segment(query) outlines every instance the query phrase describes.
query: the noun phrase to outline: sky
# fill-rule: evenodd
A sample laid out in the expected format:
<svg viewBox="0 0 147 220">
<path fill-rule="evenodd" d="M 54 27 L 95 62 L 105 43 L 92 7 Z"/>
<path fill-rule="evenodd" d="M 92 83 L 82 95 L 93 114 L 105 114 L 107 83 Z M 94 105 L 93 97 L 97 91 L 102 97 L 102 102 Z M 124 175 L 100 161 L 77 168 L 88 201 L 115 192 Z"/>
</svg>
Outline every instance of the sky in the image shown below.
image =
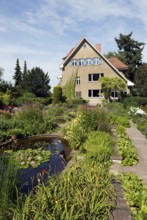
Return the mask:
<svg viewBox="0 0 147 220">
<path fill-rule="evenodd" d="M 29 70 L 36 66 L 41 68 L 46 73 L 50 76 L 50 83 L 52 88 L 59 83 L 57 78 L 61 73 L 59 66 L 62 62 L 62 58 L 66 56 L 70 49 L 74 47 L 85 37 L 94 45 L 98 43 L 102 45 L 102 55 L 110 51 L 117 51 L 118 49 L 115 39 L 119 37 L 119 34 L 128 34 L 133 31 L 132 38 L 137 41 L 147 43 L 147 0 L 95 0 L 16 0 L 0 0 L 0 67 L 4 69 L 3 78 L 5 80 L 13 83 L 13 76 L 17 57 L 22 70 L 24 65 L 25 60 L 27 63 L 27 67 Z M 144 47 L 143 54 L 143 61 L 147 63 L 147 46 Z"/>
</svg>

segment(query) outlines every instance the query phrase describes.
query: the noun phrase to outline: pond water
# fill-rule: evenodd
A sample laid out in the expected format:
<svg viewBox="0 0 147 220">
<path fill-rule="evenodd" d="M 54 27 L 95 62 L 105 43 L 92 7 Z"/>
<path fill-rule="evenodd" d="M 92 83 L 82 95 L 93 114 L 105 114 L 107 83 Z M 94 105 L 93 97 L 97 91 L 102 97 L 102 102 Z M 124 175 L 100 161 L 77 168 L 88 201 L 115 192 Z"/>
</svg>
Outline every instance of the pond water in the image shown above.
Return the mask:
<svg viewBox="0 0 147 220">
<path fill-rule="evenodd" d="M 47 160 L 45 162 L 41 162 L 38 166 L 34 168 L 31 164 L 31 162 L 27 167 L 27 168 L 20 167 L 18 174 L 19 182 L 18 187 L 20 192 L 28 194 L 35 186 L 41 183 L 47 184 L 47 180 L 48 181 L 50 176 L 56 174 L 60 173 L 65 167 L 67 163 L 68 157 L 70 154 L 71 150 L 68 146 L 66 141 L 62 139 L 60 139 L 56 137 L 41 137 L 39 138 L 33 138 L 25 140 L 20 140 L 15 143 L 13 143 L 5 148 L 7 150 L 13 149 L 14 154 L 20 151 L 21 153 L 20 149 L 25 151 L 26 153 L 27 149 L 36 149 L 36 145 L 43 146 L 41 150 L 45 152 L 50 151 L 51 153 Z M 23 156 L 23 153 L 20 154 Z"/>
</svg>

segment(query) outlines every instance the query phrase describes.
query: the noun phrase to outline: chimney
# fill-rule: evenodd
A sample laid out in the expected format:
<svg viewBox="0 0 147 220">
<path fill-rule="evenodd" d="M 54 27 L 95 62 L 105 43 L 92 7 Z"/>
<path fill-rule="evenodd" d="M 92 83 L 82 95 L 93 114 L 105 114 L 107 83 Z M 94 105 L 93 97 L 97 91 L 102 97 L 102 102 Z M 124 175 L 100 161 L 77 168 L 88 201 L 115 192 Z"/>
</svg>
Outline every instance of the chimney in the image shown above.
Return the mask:
<svg viewBox="0 0 147 220">
<path fill-rule="evenodd" d="M 96 46 L 95 46 L 98 51 L 101 52 L 101 44 L 96 44 Z"/>
</svg>

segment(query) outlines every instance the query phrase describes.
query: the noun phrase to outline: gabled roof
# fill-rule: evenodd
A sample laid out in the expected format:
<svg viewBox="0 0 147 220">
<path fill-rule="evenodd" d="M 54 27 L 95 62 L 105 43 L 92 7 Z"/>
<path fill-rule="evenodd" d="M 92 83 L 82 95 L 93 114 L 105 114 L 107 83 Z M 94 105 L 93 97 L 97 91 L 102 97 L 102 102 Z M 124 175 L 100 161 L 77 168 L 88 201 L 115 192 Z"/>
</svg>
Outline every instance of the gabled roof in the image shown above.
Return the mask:
<svg viewBox="0 0 147 220">
<path fill-rule="evenodd" d="M 85 37 L 75 46 L 77 47 L 72 48 L 65 58 L 63 63 L 59 66 L 64 68 L 67 64 L 78 51 L 83 44 L 85 43 L 89 44 L 90 47 L 105 61 L 122 79 L 124 79 L 127 84 L 127 85 L 131 86 L 135 85 L 127 79 L 123 74 L 124 73 L 119 72 L 119 70 L 107 59 L 101 54 L 102 53 L 95 48 L 97 47 L 94 47 Z"/>
<path fill-rule="evenodd" d="M 110 63 L 119 70 L 127 70 L 128 68 L 128 66 L 121 61 L 116 57 L 110 57 L 112 58 L 107 58 Z"/>
<path fill-rule="evenodd" d="M 73 47 L 63 59 L 64 60 L 71 54 L 74 49 Z"/>
</svg>

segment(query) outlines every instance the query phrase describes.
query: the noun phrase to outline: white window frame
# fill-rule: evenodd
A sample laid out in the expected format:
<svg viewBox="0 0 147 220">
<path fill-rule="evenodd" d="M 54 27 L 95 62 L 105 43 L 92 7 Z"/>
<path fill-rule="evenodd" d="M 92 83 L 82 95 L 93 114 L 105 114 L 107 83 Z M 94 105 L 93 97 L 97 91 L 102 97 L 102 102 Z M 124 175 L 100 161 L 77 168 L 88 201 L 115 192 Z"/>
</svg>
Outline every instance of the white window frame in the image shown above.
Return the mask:
<svg viewBox="0 0 147 220">
<path fill-rule="evenodd" d="M 76 79 L 76 85 L 80 85 L 80 76 L 77 76 Z"/>
<path fill-rule="evenodd" d="M 104 73 L 89 73 L 88 76 L 88 81 L 91 82 L 95 82 L 99 81 L 100 78 L 104 77 Z M 94 80 L 93 77 L 94 79 L 94 75 L 95 75 L 98 74 L 98 80 Z M 91 80 L 89 80 L 89 76 L 91 75 Z"/>
<path fill-rule="evenodd" d="M 94 89 L 96 90 L 92 89 L 89 89 L 88 92 L 88 97 L 91 98 L 99 98 L 103 97 L 103 94 L 102 89 Z M 94 91 L 98 91 L 98 96 L 94 96 Z M 91 92 L 91 96 L 89 96 L 90 90 Z"/>
</svg>

